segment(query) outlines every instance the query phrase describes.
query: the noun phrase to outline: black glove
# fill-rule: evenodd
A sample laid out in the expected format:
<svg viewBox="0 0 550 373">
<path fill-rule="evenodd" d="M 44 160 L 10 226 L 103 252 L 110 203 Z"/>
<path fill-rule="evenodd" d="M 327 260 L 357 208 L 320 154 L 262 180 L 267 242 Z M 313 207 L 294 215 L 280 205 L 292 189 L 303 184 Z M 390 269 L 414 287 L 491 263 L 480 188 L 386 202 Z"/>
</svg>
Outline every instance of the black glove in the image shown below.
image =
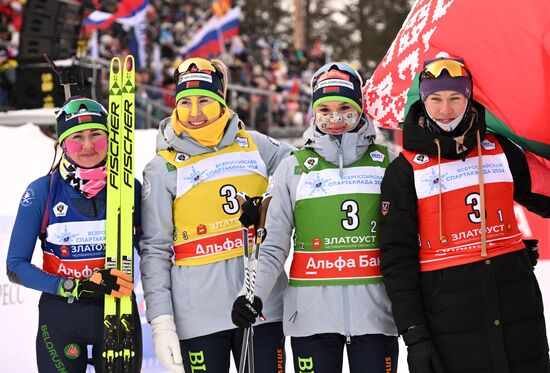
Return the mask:
<svg viewBox="0 0 550 373">
<path fill-rule="evenodd" d="M 410 373 L 444 373 L 443 364 L 427 329 L 422 325 L 411 327 L 406 333 L 402 334 L 407 347 L 408 352 L 407 359 Z"/>
<path fill-rule="evenodd" d="M 231 313 L 232 322 L 238 327 L 242 328 L 246 328 L 251 326 L 259 315 L 260 317 L 263 306 L 261 299 L 259 297 L 255 297 L 252 303 L 249 302 L 244 295 L 240 295 L 242 296 L 237 297 L 233 305 Z"/>
<path fill-rule="evenodd" d="M 67 278 L 61 281 L 58 291 L 59 295 L 72 299 L 77 298 L 91 297 L 99 295 L 109 294 L 119 298 L 123 296 L 132 294 L 133 286 L 133 280 L 131 276 L 119 270 L 113 269 L 103 269 L 95 272 L 87 280 L 82 280 Z"/>
<path fill-rule="evenodd" d="M 528 240 L 523 240 L 525 247 L 531 263 L 533 267 L 535 267 L 538 261 L 539 257 L 538 240 L 530 239 Z"/>
<path fill-rule="evenodd" d="M 443 364 L 438 354 L 432 341 L 430 340 L 424 340 L 426 341 L 419 342 L 407 348 L 408 352 L 407 360 L 410 373 L 444 373 Z"/>
<path fill-rule="evenodd" d="M 259 221 L 260 210 L 261 204 L 261 197 L 259 202 L 258 198 L 248 198 L 241 207 L 242 211 L 241 217 L 240 215 L 239 220 L 244 227 L 248 227 L 252 225 L 257 226 Z"/>
</svg>

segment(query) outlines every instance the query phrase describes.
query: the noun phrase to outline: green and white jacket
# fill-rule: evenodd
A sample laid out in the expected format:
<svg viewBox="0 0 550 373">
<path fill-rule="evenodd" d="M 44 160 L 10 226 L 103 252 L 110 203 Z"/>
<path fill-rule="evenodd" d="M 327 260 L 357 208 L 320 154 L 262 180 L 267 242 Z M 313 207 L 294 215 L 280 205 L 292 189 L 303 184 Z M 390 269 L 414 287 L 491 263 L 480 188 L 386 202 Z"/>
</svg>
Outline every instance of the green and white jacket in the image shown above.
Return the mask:
<svg viewBox="0 0 550 373">
<path fill-rule="evenodd" d="M 285 293 L 283 322 L 285 335 L 299 337 L 325 333 L 336 333 L 348 336 L 371 334 L 397 335 L 390 304 L 379 270 L 378 225 L 380 210 L 380 185 L 385 169 L 393 157 L 385 146 L 374 144 L 374 128 L 368 121 L 358 132 L 344 134 L 338 137 L 319 133 L 312 125 L 305 133 L 306 147 L 280 163 L 274 176 L 273 195 L 266 221 L 267 237 L 261 248 L 255 295 L 261 298 L 267 297 L 276 283 L 294 246 L 289 285 Z"/>
</svg>

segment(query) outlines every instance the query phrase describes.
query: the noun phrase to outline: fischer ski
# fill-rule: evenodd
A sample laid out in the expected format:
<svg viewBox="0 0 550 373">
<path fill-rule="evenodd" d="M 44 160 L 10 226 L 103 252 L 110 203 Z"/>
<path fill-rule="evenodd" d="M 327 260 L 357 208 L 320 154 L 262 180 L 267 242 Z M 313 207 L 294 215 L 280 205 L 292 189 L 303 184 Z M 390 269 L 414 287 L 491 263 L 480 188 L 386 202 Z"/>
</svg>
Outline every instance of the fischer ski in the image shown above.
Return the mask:
<svg viewBox="0 0 550 373">
<path fill-rule="evenodd" d="M 106 226 L 106 243 L 105 268 L 114 269 L 118 268 L 119 225 L 120 211 L 120 167 L 118 154 L 120 150 L 120 124 L 122 97 L 122 70 L 120 59 L 116 57 L 111 60 L 109 80 L 109 103 L 108 114 L 109 132 L 108 165 L 107 201 Z M 118 361 L 118 317 L 118 300 L 110 295 L 106 295 L 104 309 L 104 338 L 105 350 L 103 354 L 103 372 L 116 372 L 116 365 Z"/>
<path fill-rule="evenodd" d="M 133 152 L 134 148 L 135 104 L 134 92 L 135 88 L 135 64 L 132 56 L 127 56 L 122 64 L 117 56 L 111 60 L 109 80 L 109 141 L 108 164 L 106 242 L 106 249 L 105 268 L 117 269 L 133 276 L 133 242 L 134 226 L 133 222 L 134 202 L 134 167 Z M 132 299 L 129 295 L 119 299 L 106 294 L 104 310 L 104 332 L 105 350 L 103 354 L 103 372 L 134 372 L 135 362 L 135 352 L 133 338 L 134 315 L 132 309 Z"/>
<path fill-rule="evenodd" d="M 122 158 L 119 154 L 120 165 L 123 166 L 121 192 L 121 215 L 119 256 L 120 270 L 133 277 L 133 256 L 134 244 L 133 240 L 134 232 L 133 216 L 134 210 L 134 147 L 135 109 L 135 66 L 134 59 L 132 55 L 125 57 L 123 68 L 122 107 L 124 128 L 122 132 Z M 132 310 L 132 299 L 129 295 L 120 299 L 120 312 L 119 345 L 122 356 L 122 372 L 134 372 L 135 358 L 133 335 L 134 316 Z"/>
</svg>

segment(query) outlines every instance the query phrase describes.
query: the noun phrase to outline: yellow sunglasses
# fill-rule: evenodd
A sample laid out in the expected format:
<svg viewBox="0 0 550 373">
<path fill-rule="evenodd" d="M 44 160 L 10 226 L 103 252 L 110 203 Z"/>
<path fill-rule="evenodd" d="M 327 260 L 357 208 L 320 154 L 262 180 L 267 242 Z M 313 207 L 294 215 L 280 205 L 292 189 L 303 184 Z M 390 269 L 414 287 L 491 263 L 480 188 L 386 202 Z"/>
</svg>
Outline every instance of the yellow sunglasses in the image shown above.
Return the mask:
<svg viewBox="0 0 550 373">
<path fill-rule="evenodd" d="M 185 60 L 178 66 L 177 70 L 178 74 L 184 73 L 190 70 L 193 65 L 199 70 L 205 70 L 210 71 L 217 72 L 217 70 L 213 64 L 209 60 L 199 57 L 195 57 L 197 58 L 192 58 Z"/>
<path fill-rule="evenodd" d="M 435 78 L 439 77 L 442 71 L 446 70 L 451 77 L 469 77 L 470 75 L 464 64 L 460 62 L 455 60 L 445 59 L 440 59 L 442 60 L 437 60 L 429 64 L 422 70 L 421 74 L 421 78 Z"/>
</svg>

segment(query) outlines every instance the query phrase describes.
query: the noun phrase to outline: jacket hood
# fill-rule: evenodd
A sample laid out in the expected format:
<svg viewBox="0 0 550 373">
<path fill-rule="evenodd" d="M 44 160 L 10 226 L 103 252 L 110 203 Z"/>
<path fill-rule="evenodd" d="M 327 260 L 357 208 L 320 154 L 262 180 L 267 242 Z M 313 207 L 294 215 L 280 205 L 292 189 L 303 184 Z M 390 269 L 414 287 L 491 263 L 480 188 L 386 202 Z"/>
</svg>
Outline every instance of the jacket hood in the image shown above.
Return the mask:
<svg viewBox="0 0 550 373">
<path fill-rule="evenodd" d="M 220 142 L 217 146 L 210 148 L 199 143 L 188 134 L 184 132 L 179 135 L 176 135 L 172 126 L 171 117 L 167 117 L 160 122 L 157 136 L 156 151 L 167 150 L 174 150 L 180 152 L 184 152 L 190 155 L 197 155 L 216 151 L 225 147 L 234 142 L 236 134 L 243 126 L 237 114 L 231 112 L 231 115 L 224 131 L 224 134 Z"/>
<path fill-rule="evenodd" d="M 471 122 L 460 136 L 452 137 L 448 134 L 435 132 L 426 126 L 426 114 L 422 101 L 418 99 L 410 108 L 405 119 L 403 130 L 403 145 L 404 149 L 421 153 L 428 154 L 437 155 L 438 151 L 436 141 L 439 141 L 441 152 L 441 157 L 448 159 L 459 159 L 465 157 L 473 149 L 477 146 L 476 133 L 479 129 L 481 141 L 486 137 L 485 109 L 481 104 L 472 100 L 472 108 L 467 120 Z"/>
<path fill-rule="evenodd" d="M 360 120 L 358 131 L 349 132 L 336 136 L 323 133 L 317 130 L 313 119 L 311 120 L 309 128 L 305 131 L 303 137 L 305 141 L 305 146 L 314 150 L 326 160 L 336 165 L 340 165 L 340 154 L 343 156 L 342 161 L 342 165 L 348 165 L 356 161 L 364 155 L 370 145 L 374 143 L 375 136 L 375 131 L 374 126 L 364 113 Z"/>
</svg>

